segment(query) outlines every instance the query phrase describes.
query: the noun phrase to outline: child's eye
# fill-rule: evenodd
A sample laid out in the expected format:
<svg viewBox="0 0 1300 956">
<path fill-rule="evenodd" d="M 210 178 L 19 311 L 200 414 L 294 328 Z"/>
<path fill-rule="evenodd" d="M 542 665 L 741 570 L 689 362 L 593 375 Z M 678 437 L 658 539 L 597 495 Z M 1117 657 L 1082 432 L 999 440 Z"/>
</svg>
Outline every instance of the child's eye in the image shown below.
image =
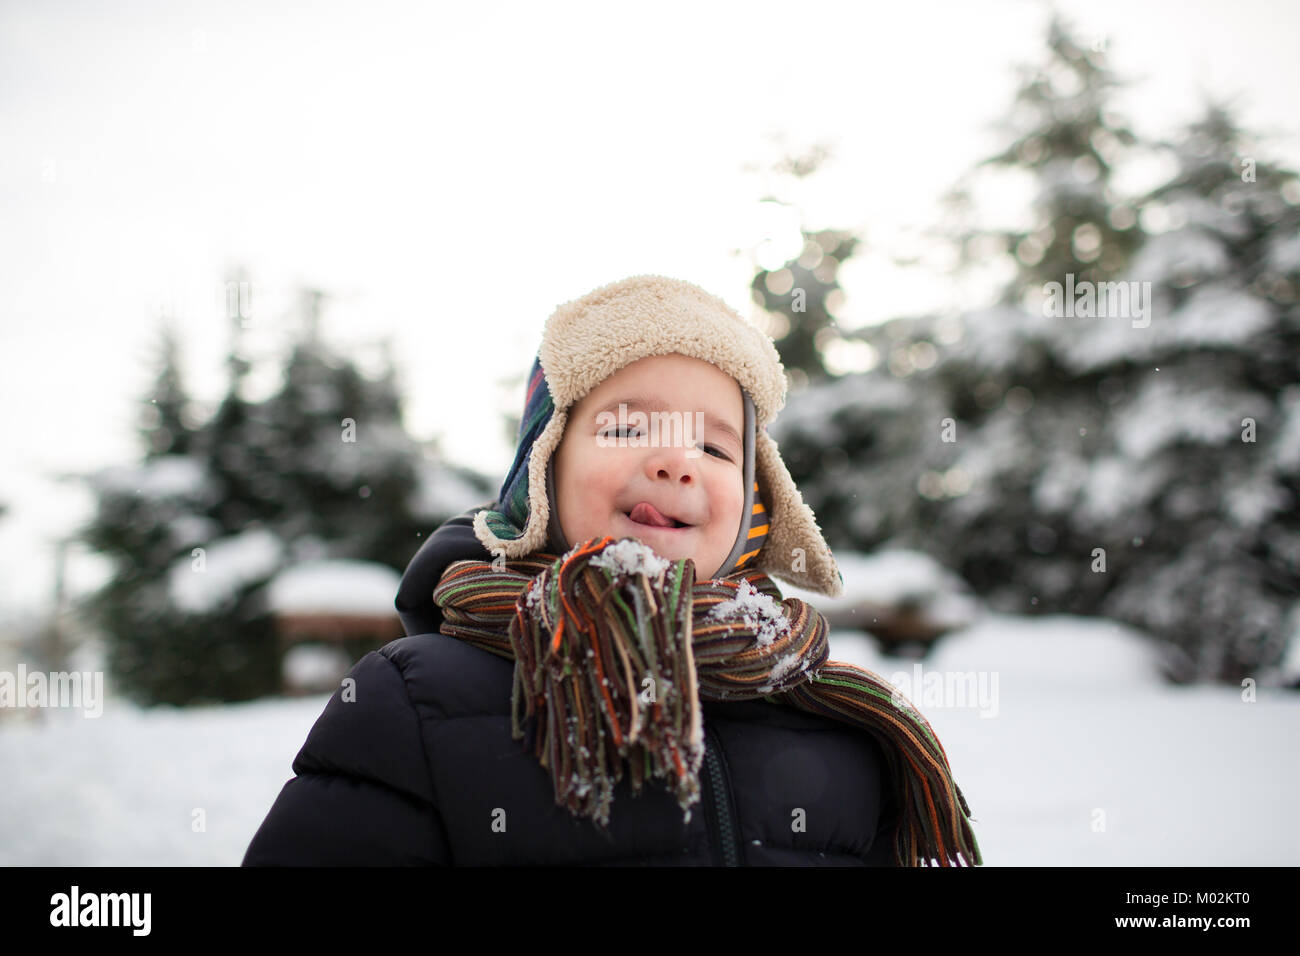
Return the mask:
<svg viewBox="0 0 1300 956">
<path fill-rule="evenodd" d="M 625 433 L 629 433 L 629 438 L 634 433 L 639 433 L 639 429 L 629 426 L 625 427 L 616 427 L 605 431 L 601 433 L 602 437 L 618 437 Z M 722 449 L 717 446 L 709 445 L 705 446 L 706 451 L 717 452 L 715 456 L 723 460 L 730 461 L 730 456 Z"/>
</svg>

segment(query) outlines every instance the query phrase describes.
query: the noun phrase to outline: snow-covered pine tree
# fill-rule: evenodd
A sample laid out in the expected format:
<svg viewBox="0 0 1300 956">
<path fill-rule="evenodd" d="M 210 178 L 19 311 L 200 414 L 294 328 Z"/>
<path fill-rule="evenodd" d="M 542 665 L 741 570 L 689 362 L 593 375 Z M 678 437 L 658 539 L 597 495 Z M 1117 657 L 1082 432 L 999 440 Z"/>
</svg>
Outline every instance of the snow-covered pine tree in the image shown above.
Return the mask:
<svg viewBox="0 0 1300 956">
<path fill-rule="evenodd" d="M 1004 302 L 1018 302 L 1023 294 L 1070 272 L 1081 281 L 1099 282 L 1120 272 L 1139 240 L 1133 208 L 1122 200 L 1112 184 L 1114 168 L 1137 137 L 1109 104 L 1123 84 L 1107 65 L 1105 51 L 1080 42 L 1069 24 L 1060 16 L 1053 16 L 1048 25 L 1048 55 L 1044 64 L 1020 67 L 1022 78 L 1007 120 L 1000 125 L 1010 140 L 1008 146 L 981 162 L 976 170 L 1018 173 L 1033 183 L 1034 195 L 1030 216 L 1015 224 L 993 229 L 971 227 L 957 237 L 965 265 L 973 265 L 996 250 L 1011 253 L 1017 273 L 1004 290 Z"/>
<path fill-rule="evenodd" d="M 190 398 L 183 385 L 177 334 L 172 324 L 160 326 L 155 364 L 158 370 L 150 394 L 146 397 L 140 420 L 140 431 L 146 439 L 146 459 L 166 455 L 185 455 L 189 453 L 193 437 L 192 423 L 189 418 Z"/>
<path fill-rule="evenodd" d="M 836 300 L 843 297 L 837 274 L 839 266 L 855 253 L 859 238 L 847 230 L 824 229 L 814 231 L 800 230 L 805 244 L 799 256 L 775 270 L 759 269 L 751 283 L 751 296 L 765 311 L 784 317 L 784 327 L 774 341 L 784 366 L 797 380 L 795 384 L 800 387 L 809 382 L 825 381 L 835 376 L 825 365 L 823 354 L 831 339 L 838 335 L 833 310 Z"/>
<path fill-rule="evenodd" d="M 1091 104 L 1085 112 L 1045 100 L 1043 142 L 1076 143 L 1082 164 L 1058 150 L 1054 166 L 1033 148 L 1024 153 L 1045 216 L 1033 230 L 1009 234 L 1016 270 L 998 305 L 961 314 L 890 322 L 867 335 L 884 358 L 878 370 L 795 396 L 772 431 L 834 545 L 870 550 L 885 543 L 921 548 L 958 571 L 997 609 L 1020 612 L 1106 614 L 1144 628 L 1186 649 L 1182 677 L 1231 680 L 1267 674 L 1300 622 L 1296 468 L 1300 460 L 1300 341 L 1297 336 L 1300 247 L 1296 175 L 1266 163 L 1218 106 L 1168 147 L 1176 159 L 1173 177 L 1146 196 L 1116 196 L 1100 179 L 1123 150 L 1091 151 L 1119 122 L 1111 118 L 1087 133 L 1059 134 L 1057 116 L 1109 116 L 1100 82 L 1095 95 L 1074 89 L 1064 98 Z M 1052 282 L 1093 291 L 1093 314 L 1062 315 L 1047 307 Z M 1053 23 L 1053 57 L 1082 48 Z"/>
<path fill-rule="evenodd" d="M 1203 117 L 1163 147 L 1176 161 L 1172 177 L 1139 201 L 1143 220 L 1151 231 L 1125 278 L 1148 300 L 1149 314 L 1136 321 L 1101 315 L 1068 321 L 1056 347 L 1063 363 L 1080 377 L 1099 379 L 1107 414 L 1104 452 L 1084 473 L 1077 463 L 1057 463 L 1053 504 L 1073 512 L 1072 522 L 1086 538 L 1111 532 L 1114 584 L 1099 610 L 1168 637 L 1189 650 L 1197 678 L 1238 680 L 1278 665 L 1300 604 L 1300 239 L 1300 179 L 1268 161 L 1221 104 L 1208 104 Z"/>
<path fill-rule="evenodd" d="M 169 569 L 188 559 L 197 573 L 204 567 L 205 546 L 222 532 L 215 514 L 221 498 L 205 450 L 205 427 L 190 431 L 182 414 L 188 400 L 176 340 L 164 335 L 165 346 L 158 355 L 155 383 L 142 398 L 141 459 L 137 464 L 106 468 L 86 477 L 95 499 L 95 513 L 79 535 L 86 544 L 109 560 L 112 570 L 108 581 L 85 601 L 87 615 L 106 635 L 108 663 L 115 689 L 142 703 L 187 703 L 204 697 L 209 689 L 213 698 L 242 696 L 222 675 L 239 668 L 241 680 L 259 686 L 244 658 L 269 643 L 256 627 L 217 632 L 220 622 L 188 615 L 172 601 Z"/>
<path fill-rule="evenodd" d="M 1105 582 L 1079 582 L 1071 559 L 1052 555 L 1067 544 L 1069 524 L 1027 511 L 1025 503 L 1044 462 L 1059 446 L 1096 441 L 1095 381 L 1079 381 L 1053 354 L 1060 322 L 1021 307 L 1022 299 L 1065 268 L 1096 278 L 1121 270 L 1135 242 L 1135 211 L 1111 187 L 1112 165 L 1136 139 L 1108 104 L 1116 84 L 1100 52 L 1085 48 L 1058 17 L 1049 23 L 1045 63 L 1025 70 L 1009 123 L 1010 144 L 979 165 L 966 186 L 978 186 L 977 177 L 1019 177 L 1032 184 L 1034 198 L 1018 226 L 995 229 L 971 221 L 955 240 L 968 256 L 1003 256 L 1016 266 L 997 305 L 963 314 L 898 319 L 860 333 L 882 357 L 877 369 L 805 401 L 820 405 L 837 426 L 823 439 L 813 419 L 791 409 L 778 424 L 783 451 L 819 515 L 827 512 L 831 536 L 842 535 L 841 546 L 870 551 L 887 541 L 922 548 L 958 570 L 998 608 L 1031 611 L 1042 606 L 1084 613 L 1097 606 Z M 1040 573 L 1026 579 L 1031 563 Z"/>
<path fill-rule="evenodd" d="M 280 388 L 266 400 L 252 401 L 244 393 L 250 362 L 243 351 L 239 321 L 233 318 L 227 391 L 213 416 L 194 431 L 183 454 L 156 455 L 147 451 L 161 443 L 145 432 L 146 459 L 138 466 L 104 470 L 91 478 L 98 509 L 83 538 L 115 564 L 114 576 L 92 599 L 92 609 L 109 638 L 110 666 L 121 689 L 141 702 L 182 704 L 253 698 L 279 690 L 280 654 L 260 590 L 274 574 L 295 560 L 322 557 L 379 561 L 401 571 L 433 526 L 490 494 L 487 481 L 469 470 L 429 458 L 402 428 L 400 395 L 388 352 L 378 379 L 369 378 L 325 343 L 318 331 L 320 293 L 305 296 L 305 323 L 283 363 Z M 168 382 L 169 395 L 185 395 L 174 350 L 165 353 L 158 380 Z M 156 408 L 152 393 L 145 406 Z"/>
<path fill-rule="evenodd" d="M 862 239 L 850 230 L 838 229 L 810 230 L 800 225 L 803 243 L 798 255 L 773 270 L 759 266 L 751 282 L 751 297 L 776 323 L 770 334 L 796 390 L 811 382 L 823 382 L 834 377 L 823 359 L 823 354 L 832 341 L 842 334 L 837 327 L 834 313 L 844 294 L 838 279 L 839 267 L 857 252 Z M 829 150 L 823 146 L 814 146 L 804 155 L 786 156 L 775 165 L 774 172 L 798 180 L 814 175 L 829 156 Z M 775 197 L 767 197 L 764 201 L 788 205 Z"/>
</svg>

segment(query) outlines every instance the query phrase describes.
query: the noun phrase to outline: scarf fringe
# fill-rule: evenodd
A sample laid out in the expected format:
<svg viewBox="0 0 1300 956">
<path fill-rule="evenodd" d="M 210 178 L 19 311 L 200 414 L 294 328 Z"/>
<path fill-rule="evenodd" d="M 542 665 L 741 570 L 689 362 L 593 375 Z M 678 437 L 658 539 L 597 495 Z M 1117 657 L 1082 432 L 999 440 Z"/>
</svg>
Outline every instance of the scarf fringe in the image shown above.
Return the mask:
<svg viewBox="0 0 1300 956">
<path fill-rule="evenodd" d="M 611 537 L 594 538 L 559 557 L 541 552 L 497 566 L 482 561 L 457 561 L 448 567 L 433 594 L 445 617 L 441 631 L 516 663 L 511 706 L 513 736 L 525 737 L 528 721 L 535 720 L 534 754 L 551 775 L 558 804 L 607 827 L 614 789 L 627 771 L 633 793 L 639 793 L 649 778 L 663 779 L 688 820 L 700 796 L 699 772 L 704 752 L 701 702 L 764 699 L 860 727 L 879 741 L 886 756 L 899 815 L 894 848 L 896 863 L 905 866 L 982 866 L 966 799 L 953 779 L 945 751 L 927 720 L 880 676 L 847 663 L 828 661 L 827 623 L 819 611 L 796 598 L 783 599 L 775 583 L 760 570 L 737 571 L 722 578 L 697 583 L 693 561 L 658 558 L 625 568 L 610 558 Z"/>
<path fill-rule="evenodd" d="M 682 691 L 694 683 L 692 644 L 678 635 L 688 633 L 691 568 L 679 563 L 669 570 L 662 593 L 643 578 L 625 587 L 586 561 L 603 547 L 581 546 L 538 576 L 519 602 L 510 635 L 518 663 L 512 705 L 512 728 L 516 737 L 523 736 L 523 719 L 540 713 L 546 720 L 535 746 L 543 767 L 551 768 L 558 803 L 607 827 L 613 791 L 628 764 L 633 792 L 639 794 L 647 777 L 665 777 L 689 821 L 691 805 L 699 801 L 698 770 L 703 758 L 702 722 L 697 698 Z"/>
</svg>

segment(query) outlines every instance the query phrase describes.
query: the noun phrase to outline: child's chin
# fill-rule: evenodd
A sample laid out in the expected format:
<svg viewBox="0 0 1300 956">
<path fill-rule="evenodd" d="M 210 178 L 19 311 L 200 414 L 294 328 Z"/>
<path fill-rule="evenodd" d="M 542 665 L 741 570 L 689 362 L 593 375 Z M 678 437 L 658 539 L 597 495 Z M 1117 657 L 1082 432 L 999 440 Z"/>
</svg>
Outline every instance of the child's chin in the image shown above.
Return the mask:
<svg viewBox="0 0 1300 956">
<path fill-rule="evenodd" d="M 633 521 L 625 516 L 620 516 L 622 520 L 616 521 L 612 537 L 634 537 L 663 557 L 673 560 L 689 558 L 695 560 L 702 529 L 697 526 L 678 528 L 660 528 L 641 524 Z"/>
</svg>

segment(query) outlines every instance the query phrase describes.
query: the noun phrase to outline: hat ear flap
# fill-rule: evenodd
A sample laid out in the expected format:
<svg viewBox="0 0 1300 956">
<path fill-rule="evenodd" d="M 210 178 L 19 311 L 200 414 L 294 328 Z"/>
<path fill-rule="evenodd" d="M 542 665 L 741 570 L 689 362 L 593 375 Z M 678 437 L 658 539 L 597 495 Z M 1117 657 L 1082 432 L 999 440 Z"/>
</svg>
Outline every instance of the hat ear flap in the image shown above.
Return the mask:
<svg viewBox="0 0 1300 956">
<path fill-rule="evenodd" d="M 812 509 L 805 503 L 782 458 L 776 443 L 763 428 L 757 432 L 755 454 L 755 478 L 765 488 L 769 519 L 768 537 L 762 552 L 753 562 L 753 566 L 786 583 L 832 597 L 840 597 L 843 592 L 843 580 L 834 558 L 821 532 Z"/>
<path fill-rule="evenodd" d="M 567 419 L 567 411 L 548 409 L 547 415 L 533 424 L 541 429 L 522 461 L 518 458 L 502 492 L 503 496 L 492 509 L 480 511 L 474 518 L 475 535 L 488 551 L 494 554 L 503 553 L 508 558 L 519 558 L 547 548 L 550 511 L 547 490 L 547 466 L 562 439 Z"/>
</svg>

